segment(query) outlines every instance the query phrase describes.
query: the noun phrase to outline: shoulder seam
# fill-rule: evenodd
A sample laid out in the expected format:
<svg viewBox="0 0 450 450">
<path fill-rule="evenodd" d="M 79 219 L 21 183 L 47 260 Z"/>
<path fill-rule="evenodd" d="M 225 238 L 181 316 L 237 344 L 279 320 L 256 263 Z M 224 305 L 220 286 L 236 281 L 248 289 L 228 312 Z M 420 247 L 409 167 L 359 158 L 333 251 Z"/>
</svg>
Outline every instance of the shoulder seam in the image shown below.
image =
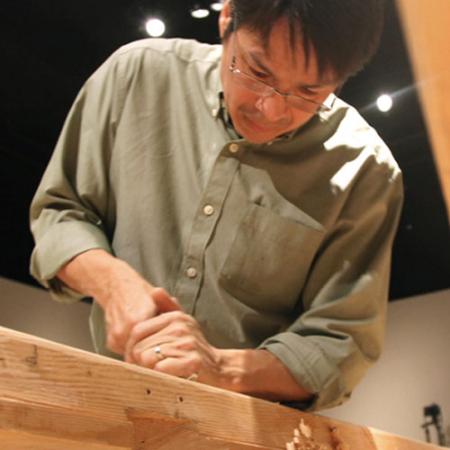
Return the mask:
<svg viewBox="0 0 450 450">
<path fill-rule="evenodd" d="M 141 45 L 143 46 L 138 46 L 130 48 L 126 48 L 126 45 L 120 48 L 112 55 L 118 57 L 138 50 L 143 51 L 148 51 L 157 53 L 161 55 L 168 54 L 173 54 L 182 61 L 189 63 L 206 63 L 210 64 L 219 62 L 219 60 L 214 59 L 210 58 L 206 59 L 195 58 L 189 59 L 184 57 L 178 53 L 171 49 L 164 50 L 152 47 L 145 46 Z"/>
</svg>

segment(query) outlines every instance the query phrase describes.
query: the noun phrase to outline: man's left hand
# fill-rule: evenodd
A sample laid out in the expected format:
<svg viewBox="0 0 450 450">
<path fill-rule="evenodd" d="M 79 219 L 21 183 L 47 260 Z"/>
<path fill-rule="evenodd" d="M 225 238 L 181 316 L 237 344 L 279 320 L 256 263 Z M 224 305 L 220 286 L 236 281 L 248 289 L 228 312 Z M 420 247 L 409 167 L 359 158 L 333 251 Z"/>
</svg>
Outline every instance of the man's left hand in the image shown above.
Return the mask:
<svg viewBox="0 0 450 450">
<path fill-rule="evenodd" d="M 217 386 L 221 386 L 221 351 L 210 345 L 204 337 L 199 325 L 193 317 L 180 311 L 175 311 L 162 314 L 142 322 L 134 326 L 127 344 L 124 358 L 126 362 L 133 363 L 169 374 Z"/>
</svg>

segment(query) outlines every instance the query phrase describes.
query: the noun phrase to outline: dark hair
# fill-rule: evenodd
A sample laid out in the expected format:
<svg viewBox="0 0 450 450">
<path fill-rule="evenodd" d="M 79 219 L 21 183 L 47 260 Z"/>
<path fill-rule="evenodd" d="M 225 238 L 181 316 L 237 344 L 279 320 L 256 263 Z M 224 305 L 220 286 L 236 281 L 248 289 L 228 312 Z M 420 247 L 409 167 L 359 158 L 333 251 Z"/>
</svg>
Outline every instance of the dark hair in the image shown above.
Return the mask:
<svg viewBox="0 0 450 450">
<path fill-rule="evenodd" d="M 309 60 L 310 48 L 314 49 L 317 55 L 319 72 L 321 75 L 327 70 L 331 69 L 338 79 L 343 81 L 358 72 L 371 59 L 378 47 L 384 20 L 384 0 L 231 0 L 232 15 L 233 19 L 225 34 L 224 40 L 235 30 L 244 27 L 260 34 L 265 47 L 267 47 L 271 30 L 274 24 L 280 19 L 284 18 L 288 19 L 291 46 L 294 50 L 300 36 L 306 56 L 306 64 Z"/>
</svg>

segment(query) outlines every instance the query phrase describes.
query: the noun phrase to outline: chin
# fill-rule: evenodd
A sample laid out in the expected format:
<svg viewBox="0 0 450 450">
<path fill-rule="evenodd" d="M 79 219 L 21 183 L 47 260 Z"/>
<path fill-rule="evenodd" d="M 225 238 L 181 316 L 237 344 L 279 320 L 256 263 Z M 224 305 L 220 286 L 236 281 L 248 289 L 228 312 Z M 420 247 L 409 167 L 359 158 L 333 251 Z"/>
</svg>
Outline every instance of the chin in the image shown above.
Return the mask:
<svg viewBox="0 0 450 450">
<path fill-rule="evenodd" d="M 267 143 L 273 141 L 278 136 L 268 136 L 270 137 L 262 136 L 258 136 L 246 134 L 242 134 L 242 135 L 246 140 L 252 144 L 254 144 L 258 145 Z"/>
<path fill-rule="evenodd" d="M 267 130 L 254 124 L 248 125 L 245 121 L 244 123 L 240 122 L 235 124 L 237 132 L 249 142 L 253 144 L 263 144 L 272 141 L 285 132 L 281 130 L 278 132 L 274 130 Z"/>
</svg>

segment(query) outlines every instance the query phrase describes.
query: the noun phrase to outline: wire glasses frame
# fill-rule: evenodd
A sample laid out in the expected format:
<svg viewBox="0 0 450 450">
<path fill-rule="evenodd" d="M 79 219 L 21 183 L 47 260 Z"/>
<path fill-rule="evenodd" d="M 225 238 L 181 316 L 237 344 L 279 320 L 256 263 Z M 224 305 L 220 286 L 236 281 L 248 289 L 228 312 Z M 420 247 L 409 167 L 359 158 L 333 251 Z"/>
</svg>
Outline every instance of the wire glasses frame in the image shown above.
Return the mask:
<svg viewBox="0 0 450 450">
<path fill-rule="evenodd" d="M 298 95 L 283 93 L 278 90 L 274 87 L 242 71 L 236 67 L 236 63 L 237 59 L 236 55 L 237 41 L 236 31 L 234 31 L 233 36 L 234 41 L 232 58 L 229 67 L 230 72 L 233 74 L 235 80 L 242 86 L 263 98 L 275 95 L 283 98 L 290 107 L 314 114 L 329 111 L 333 108 L 323 103 L 316 102 Z"/>
</svg>

